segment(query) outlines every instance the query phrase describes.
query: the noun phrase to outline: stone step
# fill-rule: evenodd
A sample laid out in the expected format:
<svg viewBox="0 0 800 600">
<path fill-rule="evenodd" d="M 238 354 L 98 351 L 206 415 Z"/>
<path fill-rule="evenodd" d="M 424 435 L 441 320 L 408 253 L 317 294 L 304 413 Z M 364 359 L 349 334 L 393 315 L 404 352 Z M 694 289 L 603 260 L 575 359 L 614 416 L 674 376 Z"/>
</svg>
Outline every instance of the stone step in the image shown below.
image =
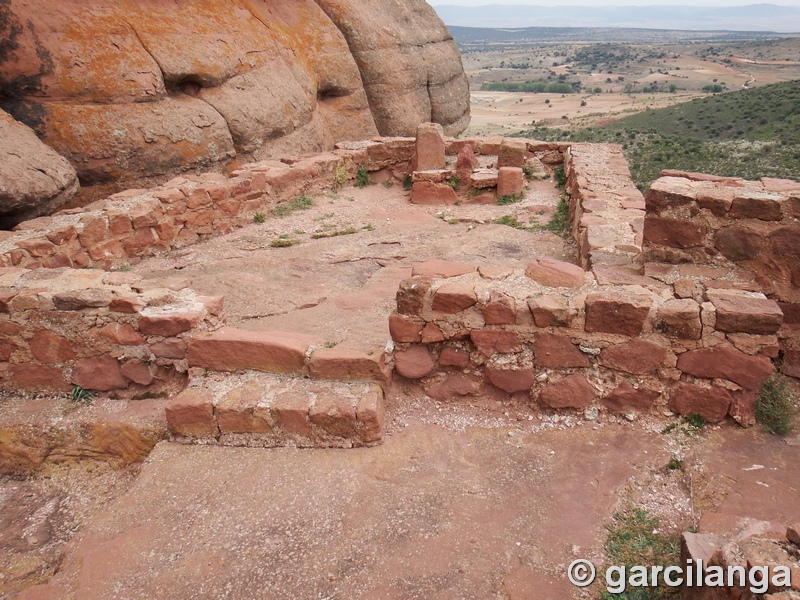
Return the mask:
<svg viewBox="0 0 800 600">
<path fill-rule="evenodd" d="M 384 390 L 390 379 L 391 371 L 387 364 L 384 350 L 360 350 L 337 347 L 324 347 L 324 343 L 313 336 L 281 331 L 254 331 L 225 327 L 213 332 L 194 337 L 189 344 L 188 353 L 189 365 L 214 371 L 242 371 L 251 370 L 271 373 L 307 376 L 315 380 L 352 381 L 366 381 L 378 383 Z"/>
<path fill-rule="evenodd" d="M 133 400 L 95 399 L 85 403 L 75 402 L 65 397 L 23 398 L 16 395 L 0 396 L 0 475 L 28 476 L 47 471 L 52 466 L 83 460 L 90 460 L 108 463 L 118 468 L 143 461 L 158 442 L 169 438 L 163 409 L 167 401 L 163 399 Z"/>
<path fill-rule="evenodd" d="M 183 442 L 256 447 L 355 447 L 375 445 L 382 441 L 385 421 L 382 388 L 374 382 L 325 382 L 253 371 L 234 373 L 207 373 L 194 376 L 186 390 L 170 400 L 166 407 L 168 427 L 175 438 Z"/>
</svg>

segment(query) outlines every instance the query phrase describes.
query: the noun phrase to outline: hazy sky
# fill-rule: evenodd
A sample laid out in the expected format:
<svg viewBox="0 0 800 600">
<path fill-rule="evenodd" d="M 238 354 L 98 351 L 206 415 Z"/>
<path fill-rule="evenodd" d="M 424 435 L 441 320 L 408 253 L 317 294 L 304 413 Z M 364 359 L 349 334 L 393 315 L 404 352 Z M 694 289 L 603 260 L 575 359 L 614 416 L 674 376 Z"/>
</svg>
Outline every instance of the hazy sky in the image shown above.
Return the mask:
<svg viewBox="0 0 800 600">
<path fill-rule="evenodd" d="M 567 5 L 578 6 L 615 6 L 632 5 L 636 6 L 655 5 L 667 6 L 672 5 L 699 6 L 737 6 L 764 3 L 786 6 L 800 6 L 800 0 L 768 0 L 764 2 L 760 0 L 697 0 L 693 2 L 689 0 L 552 0 L 548 1 L 532 0 L 427 0 L 432 5 L 481 6 L 494 4 L 511 5 L 524 5 L 557 6 Z"/>
</svg>

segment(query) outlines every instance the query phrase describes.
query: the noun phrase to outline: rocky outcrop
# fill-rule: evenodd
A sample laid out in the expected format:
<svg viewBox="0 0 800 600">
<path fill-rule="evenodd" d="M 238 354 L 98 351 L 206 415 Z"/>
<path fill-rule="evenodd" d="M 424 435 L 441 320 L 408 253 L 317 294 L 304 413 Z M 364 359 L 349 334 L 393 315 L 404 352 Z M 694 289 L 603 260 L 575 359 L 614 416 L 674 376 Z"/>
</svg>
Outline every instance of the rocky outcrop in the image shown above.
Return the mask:
<svg viewBox="0 0 800 600">
<path fill-rule="evenodd" d="M 424 0 L 349 2 L 301 0 L 177 0 L 169 3 L 84 0 L 45 1 L 2 0 L 0 10 L 0 104 L 18 120 L 32 127 L 45 143 L 70 160 L 85 185 L 118 182 L 132 186 L 163 175 L 290 153 L 321 151 L 344 139 L 364 139 L 380 134 L 412 133 L 420 122 L 435 119 L 451 133 L 463 130 L 468 121 L 468 86 L 457 50 L 445 27 Z"/>
<path fill-rule="evenodd" d="M 31 129 L 17 122 L 6 113 L 0 110 L 0 190 L 0 228 L 10 227 L 23 220 L 30 219 L 54 210 L 68 201 L 75 195 L 79 187 L 76 173 L 67 160 L 45 145 L 39 140 Z"/>
<path fill-rule="evenodd" d="M 381 1 L 345 0 L 316 0 L 344 34 L 359 66 L 376 123 L 382 135 L 414 136 L 418 124 L 431 121 L 442 124 L 447 135 L 455 135 L 463 131 L 469 123 L 469 86 L 455 42 L 431 6 L 423 0 L 385 0 Z"/>
</svg>

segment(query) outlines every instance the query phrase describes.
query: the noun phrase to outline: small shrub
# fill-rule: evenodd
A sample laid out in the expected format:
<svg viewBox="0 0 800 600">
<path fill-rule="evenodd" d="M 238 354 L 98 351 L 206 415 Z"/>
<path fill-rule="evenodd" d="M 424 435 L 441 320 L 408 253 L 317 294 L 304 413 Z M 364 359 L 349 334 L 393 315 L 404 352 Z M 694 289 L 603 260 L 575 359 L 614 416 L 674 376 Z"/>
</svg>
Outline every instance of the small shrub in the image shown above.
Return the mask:
<svg viewBox="0 0 800 600">
<path fill-rule="evenodd" d="M 383 183 L 383 186 L 388 189 L 393 187 L 394 186 L 394 182 L 392 180 L 388 180 Z"/>
<path fill-rule="evenodd" d="M 411 174 L 406 174 L 403 180 L 402 184 L 405 191 L 409 191 L 412 189 L 413 185 L 413 179 Z"/>
<path fill-rule="evenodd" d="M 356 178 L 355 186 L 362 189 L 369 185 L 373 185 L 375 182 L 371 178 L 368 172 L 365 167 L 359 167 L 357 171 Z"/>
<path fill-rule="evenodd" d="M 684 421 L 691 427 L 699 431 L 704 431 L 706 424 L 706 420 L 702 415 L 698 414 L 690 414 L 684 418 Z"/>
<path fill-rule="evenodd" d="M 95 394 L 91 391 L 83 388 L 80 386 L 74 385 L 71 391 L 70 398 L 72 402 L 82 404 L 88 404 L 96 398 Z"/>
<path fill-rule="evenodd" d="M 637 508 L 629 508 L 614 515 L 612 524 L 606 526 L 607 534 L 604 546 L 606 555 L 611 565 L 626 567 L 626 573 L 634 566 L 660 566 L 664 567 L 678 565 L 680 560 L 680 539 L 678 535 L 669 535 L 658 532 L 660 524 L 658 519 L 650 516 L 645 510 Z M 677 596 L 681 591 L 676 588 L 670 588 L 663 583 L 656 588 L 638 587 L 630 588 L 618 594 L 613 594 L 603 591 L 600 597 L 604 600 L 654 600 Z"/>
<path fill-rule="evenodd" d="M 349 178 L 349 168 L 352 164 L 348 165 L 346 161 L 340 161 L 337 165 L 335 169 L 334 176 L 334 183 L 332 187 L 333 191 L 337 191 L 346 184 Z"/>
<path fill-rule="evenodd" d="M 678 421 L 674 422 L 667 426 L 662 430 L 662 434 L 668 434 L 674 432 L 679 432 L 692 437 L 696 436 L 704 430 L 706 425 L 705 419 L 700 414 L 693 414 L 682 418 Z"/>
<path fill-rule="evenodd" d="M 533 229 L 527 226 L 523 223 L 519 221 L 515 215 L 505 215 L 501 217 L 492 221 L 492 223 L 497 224 L 504 225 L 518 229 L 523 230 L 527 230 L 529 231 Z"/>
<path fill-rule="evenodd" d="M 452 177 L 452 178 L 448 180 L 447 185 L 453 189 L 454 191 L 458 191 L 460 186 L 460 182 L 458 178 L 456 177 Z"/>
<path fill-rule="evenodd" d="M 265 222 L 266 220 L 266 216 L 265 214 L 261 212 L 256 212 L 253 218 L 253 222 L 256 224 L 261 224 Z"/>
<path fill-rule="evenodd" d="M 800 405 L 796 396 L 791 389 L 785 377 L 777 374 L 770 377 L 764 384 L 756 401 L 755 410 L 756 420 L 769 431 L 781 435 L 789 434 L 796 429 L 796 422 L 800 412 Z"/>
<path fill-rule="evenodd" d="M 324 233 L 320 233 L 312 234 L 311 239 L 320 239 L 336 237 L 355 234 L 355 233 L 359 233 L 357 229 L 351 227 L 342 230 L 338 230 L 330 232 Z"/>
</svg>

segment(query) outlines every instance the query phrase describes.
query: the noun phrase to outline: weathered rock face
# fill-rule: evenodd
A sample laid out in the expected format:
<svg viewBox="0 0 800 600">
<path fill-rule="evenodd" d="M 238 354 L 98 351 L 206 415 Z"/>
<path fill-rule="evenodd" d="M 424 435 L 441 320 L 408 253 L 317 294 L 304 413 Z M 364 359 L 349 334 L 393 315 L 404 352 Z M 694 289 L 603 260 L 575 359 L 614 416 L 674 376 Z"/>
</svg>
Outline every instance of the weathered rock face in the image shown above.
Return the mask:
<svg viewBox="0 0 800 600">
<path fill-rule="evenodd" d="M 13 119 L 0 109 L 0 228 L 10 227 L 23 220 L 33 218 L 57 208 L 72 198 L 77 191 L 79 186 L 76 173 L 67 160 L 45 145 L 39 140 L 31 129 Z"/>
<path fill-rule="evenodd" d="M 424 0 L 349 2 L 302 0 L 176 0 L 172 2 L 108 0 L 66 0 L 62 1 L 2 0 L 0 10 L 0 104 L 18 120 L 32 127 L 45 143 L 70 160 L 84 184 L 118 182 L 133 185 L 148 178 L 191 169 L 207 169 L 232 162 L 327 149 L 341 139 L 363 139 L 378 134 L 412 133 L 420 122 L 436 119 L 452 134 L 463 129 L 468 121 L 468 86 L 457 50 L 445 27 Z"/>
<path fill-rule="evenodd" d="M 379 130 L 383 135 L 414 136 L 418 123 L 430 121 L 440 123 L 448 135 L 454 135 L 464 130 L 469 122 L 469 86 L 455 42 L 431 6 L 422 0 L 316 0 L 344 34 L 359 66 L 368 98 Z"/>
</svg>

